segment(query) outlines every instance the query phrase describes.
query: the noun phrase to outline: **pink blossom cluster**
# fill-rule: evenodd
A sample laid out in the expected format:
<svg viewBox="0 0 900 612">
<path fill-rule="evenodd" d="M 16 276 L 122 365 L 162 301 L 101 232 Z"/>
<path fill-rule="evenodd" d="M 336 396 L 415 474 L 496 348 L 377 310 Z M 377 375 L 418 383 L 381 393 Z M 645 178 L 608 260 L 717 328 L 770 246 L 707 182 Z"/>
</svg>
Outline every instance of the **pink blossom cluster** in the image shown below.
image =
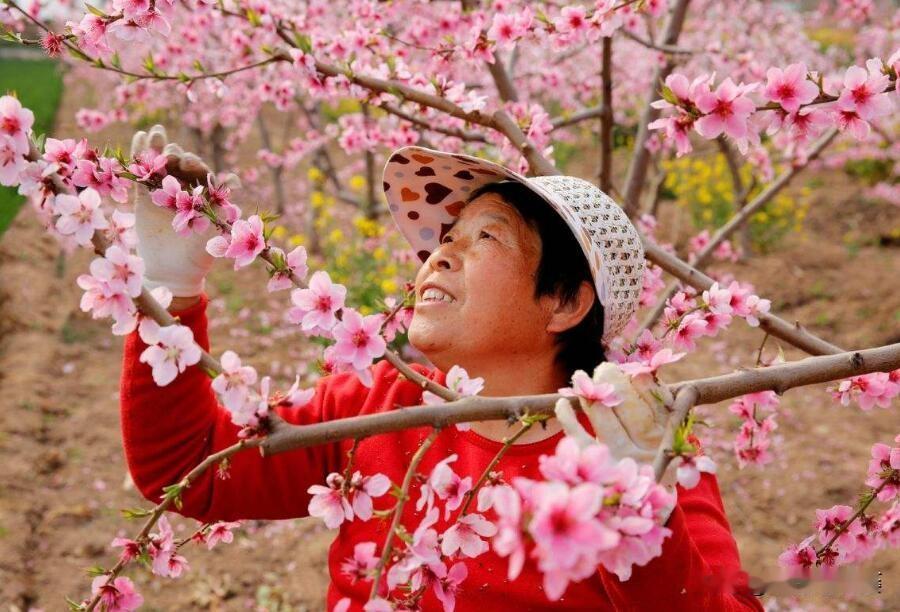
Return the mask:
<svg viewBox="0 0 900 612">
<path fill-rule="evenodd" d="M 894 440 L 895 446 L 879 443 L 873 444 L 866 483 L 871 488 L 860 503 L 865 505 L 857 510 L 847 505 L 836 505 L 827 509 L 817 509 L 814 527 L 817 532 L 798 544 L 791 546 L 779 556 L 779 562 L 789 576 L 809 577 L 814 567 L 820 567 L 825 578 L 834 577 L 837 567 L 869 559 L 880 549 L 900 547 L 900 434 Z M 866 512 L 868 506 L 875 500 L 891 504 L 879 517 Z M 815 539 L 820 544 L 818 551 L 814 545 Z"/>
<path fill-rule="evenodd" d="M 325 486 L 313 485 L 307 491 L 311 496 L 308 509 L 310 516 L 321 518 L 329 529 L 336 529 L 345 521 L 361 520 L 366 521 L 373 517 L 373 499 L 382 496 L 390 489 L 391 482 L 384 474 L 376 474 L 369 476 L 364 476 L 356 470 L 347 481 L 343 475 L 335 472 L 328 475 Z"/>
<path fill-rule="evenodd" d="M 765 465 L 772 460 L 770 449 L 771 442 L 770 435 L 777 427 L 775 419 L 775 411 L 780 401 L 779 397 L 773 391 L 763 391 L 742 396 L 733 401 L 728 407 L 729 411 L 738 416 L 742 421 L 739 432 L 734 441 L 734 450 L 740 469 L 749 465 Z"/>
<path fill-rule="evenodd" d="M 759 131 L 766 130 L 770 135 L 782 129 L 788 132 L 795 141 L 810 142 L 831 125 L 848 132 L 861 141 L 868 136 L 871 122 L 890 114 L 897 102 L 895 93 L 890 86 L 897 83 L 897 75 L 890 63 L 873 57 L 866 62 L 866 67 L 850 66 L 841 78 L 826 78 L 820 86 L 817 80 L 821 75 L 810 73 L 802 62 L 789 65 L 783 69 L 776 67 L 769 68 L 766 82 L 734 83 L 729 76 L 713 90 L 715 73 L 702 75 L 691 81 L 683 74 L 673 73 L 666 78 L 663 99 L 652 102 L 652 106 L 668 112 L 665 116 L 651 123 L 649 128 L 662 130 L 674 144 L 679 157 L 691 151 L 690 134 L 693 130 L 706 139 L 713 139 L 723 135 L 729 137 L 744 154 L 750 147 L 759 145 Z M 757 106 L 750 94 L 760 91 L 761 106 Z"/>
<path fill-rule="evenodd" d="M 724 240 L 718 244 L 712 253 L 713 258 L 720 261 L 727 261 L 736 262 L 739 258 L 741 254 L 740 248 L 733 247 L 730 241 Z M 706 228 L 698 234 L 692 237 L 688 243 L 688 254 L 690 260 L 694 260 L 699 253 L 707 247 L 711 240 L 710 232 Z"/>
<path fill-rule="evenodd" d="M 492 506 L 498 517 L 498 532 L 493 541 L 494 550 L 502 556 L 510 557 L 509 579 L 516 579 L 526 558 L 534 559 L 543 574 L 544 587 L 550 600 L 562 597 L 569 582 L 581 580 L 592 574 L 599 564 L 625 581 L 629 578 L 634 565 L 644 565 L 661 553 L 663 540 L 672 532 L 659 524 L 675 504 L 674 496 L 655 482 L 651 466 L 640 466 L 630 458 L 613 461 L 606 446 L 598 443 L 582 447 L 572 438 L 566 437 L 558 445 L 555 454 L 541 458 L 540 470 L 545 482 L 516 477 L 511 486 L 501 485 L 492 489 Z"/>
<path fill-rule="evenodd" d="M 854 377 L 842 381 L 835 387 L 828 388 L 833 398 L 845 406 L 849 405 L 851 401 L 855 401 L 862 410 L 869 411 L 875 406 L 885 408 L 889 407 L 893 399 L 900 394 L 900 369 L 887 372 L 878 372 Z"/>
</svg>

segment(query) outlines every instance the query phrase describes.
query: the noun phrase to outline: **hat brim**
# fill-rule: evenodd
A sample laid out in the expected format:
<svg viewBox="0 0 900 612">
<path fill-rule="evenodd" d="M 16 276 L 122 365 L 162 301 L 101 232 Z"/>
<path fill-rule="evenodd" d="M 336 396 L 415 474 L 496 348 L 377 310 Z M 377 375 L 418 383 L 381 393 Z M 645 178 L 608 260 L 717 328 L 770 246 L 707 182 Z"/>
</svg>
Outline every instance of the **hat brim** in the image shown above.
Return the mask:
<svg viewBox="0 0 900 612">
<path fill-rule="evenodd" d="M 484 185 L 505 180 L 514 180 L 534 189 L 522 175 L 487 160 L 465 155 L 438 151 L 419 146 L 408 146 L 395 151 L 387 161 L 383 174 L 383 187 L 390 212 L 397 226 L 420 260 L 424 262 L 437 247 L 460 213 L 471 193 Z"/>
</svg>

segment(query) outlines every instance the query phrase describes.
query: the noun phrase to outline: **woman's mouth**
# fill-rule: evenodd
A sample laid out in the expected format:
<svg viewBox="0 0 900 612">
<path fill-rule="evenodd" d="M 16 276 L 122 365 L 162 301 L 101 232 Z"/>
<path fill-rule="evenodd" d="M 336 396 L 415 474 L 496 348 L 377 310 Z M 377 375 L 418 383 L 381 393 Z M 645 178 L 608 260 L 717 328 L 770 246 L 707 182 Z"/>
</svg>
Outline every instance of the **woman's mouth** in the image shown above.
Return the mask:
<svg viewBox="0 0 900 612">
<path fill-rule="evenodd" d="M 428 305 L 430 306 L 444 304 L 450 304 L 456 302 L 456 299 L 439 289 L 432 287 L 430 287 L 422 293 L 421 299 L 417 301 L 416 305 Z"/>
</svg>

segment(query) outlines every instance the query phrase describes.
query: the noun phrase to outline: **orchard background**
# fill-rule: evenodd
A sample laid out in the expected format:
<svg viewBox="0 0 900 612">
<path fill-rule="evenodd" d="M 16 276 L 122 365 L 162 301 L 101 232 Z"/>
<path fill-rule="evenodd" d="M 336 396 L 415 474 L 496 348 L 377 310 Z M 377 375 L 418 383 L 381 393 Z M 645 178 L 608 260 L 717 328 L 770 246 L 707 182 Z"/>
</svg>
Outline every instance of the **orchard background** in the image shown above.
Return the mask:
<svg viewBox="0 0 900 612">
<path fill-rule="evenodd" d="M 88 566 L 109 565 L 111 537 L 135 530 L 118 513 L 143 501 L 129 480 L 122 455 L 116 390 L 121 364 L 121 339 L 109 334 L 108 324 L 80 311 L 76 277 L 87 269 L 92 253 L 63 250 L 28 209 L 14 216 L 12 189 L 0 195 L 0 436 L 5 468 L 0 475 L 0 599 L 14 609 L 59 609 L 66 594 L 78 600 L 86 590 Z M 382 309 L 384 297 L 402 298 L 403 283 L 412 279 L 415 267 L 379 196 L 380 170 L 392 143 L 437 144 L 448 138 L 346 95 L 328 103 L 306 100 L 299 86 L 285 101 L 277 91 L 258 91 L 268 79 L 254 76 L 252 113 L 235 121 L 240 106 L 189 97 L 175 85 L 151 94 L 137 87 L 116 89 L 121 76 L 72 58 L 50 62 L 33 47 L 11 44 L 0 47 L 0 89 L 14 92 L 37 116 L 35 131 L 60 139 L 87 136 L 92 146 L 127 149 L 133 132 L 157 122 L 167 125 L 170 137 L 222 169 L 238 171 L 244 183 L 239 196 L 246 216 L 258 209 L 282 213 L 270 226 L 281 245 L 305 245 L 314 260 L 350 289 L 348 302 L 367 314 Z M 900 343 L 900 223 L 897 160 L 897 112 L 874 120 L 865 139 L 843 133 L 730 241 L 741 256 L 718 258 L 703 269 L 753 283 L 756 294 L 771 300 L 771 311 L 846 349 Z M 789 392 L 782 397 L 768 465 L 738 468 L 732 442 L 740 421 L 720 404 L 696 409 L 710 426 L 697 432 L 719 467 L 718 478 L 746 571 L 763 580 L 780 580 L 779 553 L 812 532 L 813 509 L 852 503 L 860 491 L 873 442 L 889 443 L 897 431 L 896 405 L 868 410 L 838 404 L 822 389 Z M 190 571 L 174 582 L 139 570 L 130 574 L 150 609 L 322 610 L 327 576 L 325 553 L 333 534 L 314 518 L 282 522 L 246 521 L 231 545 L 190 552 Z M 898 46 L 899 15 L 887 2 L 780 3 L 768 51 L 757 37 L 699 30 L 704 18 L 716 15 L 716 2 L 692 3 L 679 50 L 725 46 L 719 69 L 754 70 L 748 64 L 784 66 L 799 59 L 825 72 L 890 55 Z M 743 188 L 751 199 L 768 181 L 766 155 L 776 161 L 786 144 L 768 137 L 745 158 L 730 144 L 694 137 L 692 154 L 680 157 L 667 147 L 657 154 L 637 208 L 658 215 L 657 239 L 686 255 L 702 230 L 713 231 L 729 219 Z M 599 113 L 568 128 L 542 133 L 561 172 L 596 180 L 621 197 L 652 67 L 639 40 L 658 36 L 667 5 L 655 16 L 640 12 L 613 40 L 613 122 L 603 137 Z M 303 387 L 315 380 L 320 345 L 283 318 L 284 294 L 265 292 L 265 274 L 218 264 L 208 284 L 213 351 L 239 345 L 242 358 L 286 388 L 299 373 Z M 773 609 L 897 609 L 900 605 L 900 553 L 894 548 L 846 569 L 837 583 L 813 583 L 802 590 L 774 585 L 763 601 Z M 702 377 L 756 364 L 764 333 L 738 322 L 718 337 L 701 341 L 689 358 L 667 367 L 664 379 L 672 381 Z M 600 104 L 602 83 L 599 41 L 578 65 L 590 76 L 582 91 L 567 81 L 561 86 L 580 107 Z M 521 58 L 516 64 L 504 49 L 515 82 L 540 105 L 540 88 L 561 77 Z M 573 109 L 556 101 L 545 109 L 521 108 L 520 125 L 527 128 L 553 117 L 572 117 Z M 770 360 L 782 349 L 789 362 L 805 353 L 771 337 L 761 352 Z M 619 49 L 626 58 L 643 58 L 646 75 L 636 77 L 617 62 Z M 563 55 L 587 43 L 571 42 L 545 49 L 550 67 Z M 82 7 L 44 6 L 59 25 L 62 14 L 83 15 Z M 179 538 L 191 534 L 193 521 L 172 518 Z M 743 2 L 748 11 L 733 27 L 746 26 L 761 3 Z M 486 12 L 519 11 L 519 3 L 495 2 Z M 471 90 L 493 98 L 495 83 L 476 82 Z M 382 128 L 380 135 L 365 134 L 366 120 Z M 244 5 L 265 17 L 265 2 Z M 402 49 L 415 44 L 400 44 L 383 33 L 385 43 Z M 694 61 L 681 51 L 672 54 L 678 63 Z M 20 35 L 33 39 L 40 34 L 30 25 Z M 612 143 L 612 155 L 603 155 L 602 141 Z M 155 70 L 169 70 L 158 54 Z M 682 70 L 691 79 L 705 70 Z M 739 165 L 736 179 L 728 160 Z"/>
</svg>

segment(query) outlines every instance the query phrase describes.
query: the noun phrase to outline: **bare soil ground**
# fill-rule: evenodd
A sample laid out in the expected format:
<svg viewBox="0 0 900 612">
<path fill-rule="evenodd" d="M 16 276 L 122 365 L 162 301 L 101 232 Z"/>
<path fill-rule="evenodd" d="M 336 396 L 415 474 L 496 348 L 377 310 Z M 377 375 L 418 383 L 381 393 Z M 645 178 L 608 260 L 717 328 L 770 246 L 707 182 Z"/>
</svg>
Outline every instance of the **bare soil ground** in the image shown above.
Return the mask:
<svg viewBox="0 0 900 612">
<path fill-rule="evenodd" d="M 117 394 L 122 340 L 109 334 L 107 323 L 94 321 L 80 312 L 76 276 L 87 268 L 90 253 L 77 252 L 56 275 L 58 249 L 26 209 L 0 241 L 0 449 L 3 459 L 0 488 L 0 599 L 8 610 L 65 609 L 64 596 L 81 599 L 90 587 L 86 567 L 113 564 L 116 553 L 107 547 L 113 536 L 133 534 L 138 528 L 118 515 L 121 508 L 147 505 L 129 482 L 121 447 Z M 872 442 L 889 442 L 900 430 L 896 407 L 868 412 L 837 405 L 821 387 L 787 393 L 780 407 L 777 460 L 766 469 L 738 470 L 728 446 L 737 424 L 722 404 L 703 410 L 708 420 L 722 427 L 705 435 L 710 451 L 719 463 L 722 494 L 748 573 L 764 579 L 778 578 L 776 559 L 785 546 L 810 534 L 815 508 L 853 502 L 861 489 Z M 900 251 L 877 243 L 900 223 L 897 208 L 863 202 L 856 187 L 838 172 L 824 173 L 803 234 L 792 235 L 771 254 L 726 266 L 737 278 L 755 283 L 758 293 L 773 300 L 773 311 L 848 349 L 900 341 Z M 250 523 L 231 546 L 189 550 L 190 571 L 180 580 L 159 579 L 142 570 L 131 574 L 146 599 L 145 610 L 322 610 L 327 582 L 326 553 L 331 536 L 317 521 L 301 520 Z M 286 294 L 269 297 L 264 292 L 265 275 L 257 268 L 235 273 L 217 268 L 210 284 L 213 347 L 216 354 L 233 345 L 258 368 L 290 378 L 304 350 L 301 338 L 269 314 Z M 778 596 L 764 598 L 771 609 L 900 609 L 900 552 L 883 552 L 841 584 L 795 590 L 784 587 Z M 710 375 L 753 364 L 763 334 L 739 322 L 722 337 L 723 344 L 712 343 L 667 374 L 670 380 Z M 78 132 L 71 120 L 82 91 L 68 89 L 56 135 L 71 136 Z M 92 140 L 127 145 L 127 132 L 111 129 Z M 175 524 L 187 536 L 193 524 L 176 519 Z M 784 347 L 788 360 L 803 357 L 798 351 Z M 772 356 L 777 343 L 769 339 L 765 354 Z M 237 323 L 250 329 L 247 335 L 231 328 Z M 874 583 L 881 576 L 881 594 Z"/>
</svg>

